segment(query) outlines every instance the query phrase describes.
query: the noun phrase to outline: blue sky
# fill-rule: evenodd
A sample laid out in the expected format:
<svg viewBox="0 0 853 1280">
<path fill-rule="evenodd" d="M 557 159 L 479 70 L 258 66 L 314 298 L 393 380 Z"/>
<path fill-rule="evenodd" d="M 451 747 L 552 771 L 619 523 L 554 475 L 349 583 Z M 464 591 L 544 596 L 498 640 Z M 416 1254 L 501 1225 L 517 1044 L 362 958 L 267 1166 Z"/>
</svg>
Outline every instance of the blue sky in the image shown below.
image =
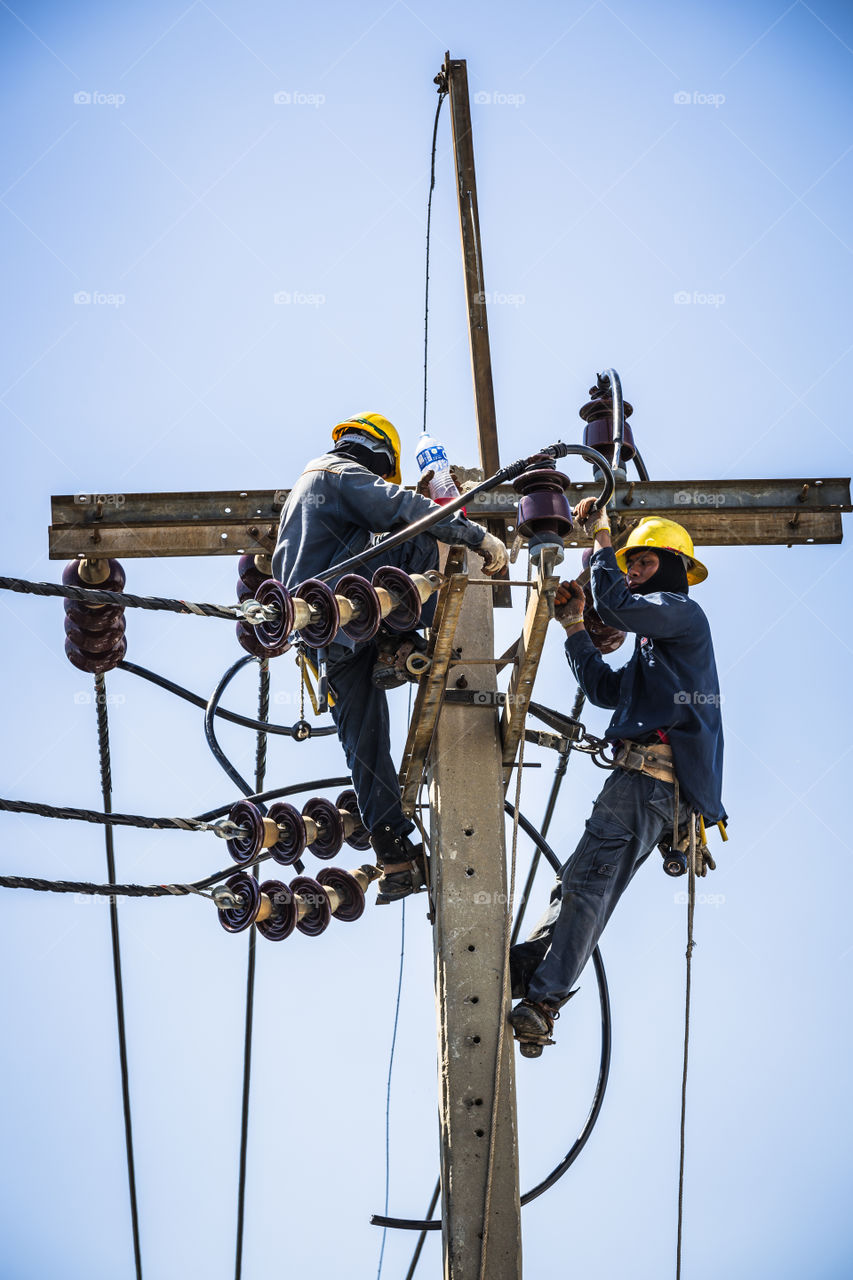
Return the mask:
<svg viewBox="0 0 853 1280">
<path fill-rule="evenodd" d="M 404 478 L 412 482 L 422 389 L 423 250 L 434 84 L 445 50 L 468 59 L 501 452 L 505 461 L 555 437 L 580 440 L 578 411 L 599 368 L 619 369 L 646 465 L 655 478 L 816 478 L 851 474 L 846 388 L 850 377 L 851 13 L 839 3 L 649 4 L 322 4 L 196 3 L 0 5 L 4 128 L 0 189 L 6 339 L 0 352 L 0 404 L 6 439 L 4 574 L 58 580 L 61 566 L 46 559 L 50 495 L 288 487 L 343 414 L 370 406 L 388 414 L 407 439 Z M 685 1274 L 835 1279 L 850 1272 L 849 1006 L 853 937 L 848 908 L 849 548 L 704 548 L 711 576 L 696 593 L 712 622 L 722 686 L 730 837 L 697 911 L 686 1202 Z M 321 1274 L 374 1275 L 380 1234 L 367 1223 L 384 1199 L 384 1095 L 400 939 L 399 913 L 369 910 L 358 924 L 259 948 L 245 1277 L 288 1265 Z M 132 1276 L 107 909 L 102 903 L 8 891 L 0 899 L 5 957 L 3 1275 L 11 1279 Z M 225 935 L 206 902 L 125 902 L 120 906 L 143 1257 L 147 1276 L 232 1274 L 246 940 Z M 524 1212 L 526 1274 L 658 1277 L 673 1267 L 685 923 L 678 890 L 650 859 L 602 941 L 614 1008 L 614 1064 L 604 1113 L 583 1158 L 557 1188 Z M 100 807 L 91 683 L 66 661 L 58 602 L 5 595 L 3 795 Z M 110 677 L 115 808 L 139 813 L 194 814 L 234 797 L 204 743 L 200 713 L 121 672 Z M 419 902 L 408 907 L 405 979 L 392 1104 L 391 1211 L 413 1216 L 425 1208 L 437 1170 L 431 936 Z M 448 118 L 441 124 L 433 234 L 430 423 L 461 464 L 477 461 Z M 527 1187 L 558 1161 L 584 1119 L 595 1076 L 598 1011 L 590 978 L 560 1024 L 559 1047 L 518 1069 L 522 1180 Z M 129 657 L 207 695 L 238 652 L 228 623 L 136 611 L 128 619 Z M 3 872 L 103 880 L 103 840 L 98 829 L 4 814 Z M 120 830 L 116 840 L 120 878 L 151 882 L 199 877 L 225 864 L 213 837 Z M 126 562 L 131 591 L 230 602 L 237 563 L 220 558 Z M 270 744 L 270 783 L 344 773 L 335 741 Z M 563 857 L 572 849 L 601 778 L 581 757 L 572 761 L 551 835 Z M 575 690 L 554 634 L 536 684 L 540 700 L 568 707 Z M 296 718 L 294 665 L 284 657 L 273 664 L 273 711 L 284 723 Z M 535 820 L 544 808 L 554 757 L 526 776 L 522 808 Z M 224 725 L 222 743 L 245 772 L 254 758 L 251 733 Z M 404 1274 L 413 1239 L 390 1236 L 383 1274 Z M 242 674 L 226 704 L 251 713 L 256 676 Z M 406 693 L 392 698 L 395 751 L 403 746 Z M 432 1238 L 420 1266 L 434 1276 L 440 1254 Z M 607 715 L 590 709 L 586 724 L 601 733 Z M 520 621 L 499 616 L 499 644 Z"/>
</svg>

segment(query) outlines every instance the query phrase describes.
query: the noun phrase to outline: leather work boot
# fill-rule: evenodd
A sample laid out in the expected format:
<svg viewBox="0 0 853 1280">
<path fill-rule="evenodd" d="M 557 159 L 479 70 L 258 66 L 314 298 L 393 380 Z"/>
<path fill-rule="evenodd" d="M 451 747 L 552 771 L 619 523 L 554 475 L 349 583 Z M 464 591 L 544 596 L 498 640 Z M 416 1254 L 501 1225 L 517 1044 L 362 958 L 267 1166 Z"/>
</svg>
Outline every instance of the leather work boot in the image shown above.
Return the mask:
<svg viewBox="0 0 853 1280">
<path fill-rule="evenodd" d="M 559 1009 L 551 1005 L 524 999 L 510 1011 L 509 1018 L 515 1038 L 519 1043 L 522 1056 L 529 1057 L 540 1057 L 544 1045 L 551 1045 L 556 1042 L 551 1038 L 555 1021 L 560 1015 Z"/>
<path fill-rule="evenodd" d="M 380 631 L 377 637 L 377 656 L 371 675 L 372 683 L 378 687 L 386 690 L 398 687 L 408 682 L 417 683 L 420 675 L 429 666 L 429 659 L 419 656 L 425 654 L 426 642 L 419 632 L 391 633 Z M 410 665 L 409 659 L 418 654 Z M 410 666 L 416 666 L 416 671 L 410 670 Z"/>
<path fill-rule="evenodd" d="M 408 836 L 396 834 L 385 824 L 371 833 L 370 840 L 383 873 L 377 884 L 376 905 L 383 905 L 402 899 L 426 887 L 423 845 L 414 846 Z"/>
</svg>

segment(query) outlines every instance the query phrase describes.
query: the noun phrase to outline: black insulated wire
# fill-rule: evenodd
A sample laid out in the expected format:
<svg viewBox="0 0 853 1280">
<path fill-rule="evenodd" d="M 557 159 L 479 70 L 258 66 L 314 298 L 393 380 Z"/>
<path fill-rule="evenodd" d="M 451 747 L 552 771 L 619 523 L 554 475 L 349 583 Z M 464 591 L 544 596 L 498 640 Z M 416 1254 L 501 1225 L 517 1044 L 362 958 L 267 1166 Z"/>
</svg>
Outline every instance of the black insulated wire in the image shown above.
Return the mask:
<svg viewBox="0 0 853 1280">
<path fill-rule="evenodd" d="M 256 930 L 252 927 L 248 932 L 247 974 L 242 1099 L 241 1104 L 241 1131 L 238 1178 L 236 1240 L 235 1249 L 235 1280 L 241 1280 L 242 1271 L 245 1218 L 245 1196 L 247 1161 L 253 1035 L 254 996 L 256 961 Z M 268 718 L 270 682 L 268 658 L 260 661 L 259 676 L 258 721 L 263 722 Z M 256 745 L 255 792 L 263 791 L 267 756 L 267 736 L 263 730 L 258 730 Z M 258 865 L 252 867 L 251 873 L 255 879 L 259 878 Z"/>
<path fill-rule="evenodd" d="M 137 664 L 123 660 L 117 664 L 116 669 L 123 670 L 140 677 L 189 702 L 202 709 L 206 709 L 209 700 L 195 694 L 174 682 Z M 217 717 L 239 725 L 269 734 L 294 737 L 294 728 L 254 719 L 217 707 L 215 713 Z M 311 727 L 311 737 L 329 736 L 337 734 L 335 725 L 320 727 Z"/>
<path fill-rule="evenodd" d="M 142 1267 L 135 1169 L 123 985 L 122 974 L 119 926 L 116 897 L 112 897 L 109 906 L 118 1039 L 128 1181 L 134 1257 L 137 1280 L 142 1280 Z M 105 813 L 110 813 L 112 792 L 108 713 L 104 674 L 94 675 L 101 785 Z M 116 881 L 113 828 L 107 825 L 104 831 L 108 881 L 112 886 Z"/>
</svg>

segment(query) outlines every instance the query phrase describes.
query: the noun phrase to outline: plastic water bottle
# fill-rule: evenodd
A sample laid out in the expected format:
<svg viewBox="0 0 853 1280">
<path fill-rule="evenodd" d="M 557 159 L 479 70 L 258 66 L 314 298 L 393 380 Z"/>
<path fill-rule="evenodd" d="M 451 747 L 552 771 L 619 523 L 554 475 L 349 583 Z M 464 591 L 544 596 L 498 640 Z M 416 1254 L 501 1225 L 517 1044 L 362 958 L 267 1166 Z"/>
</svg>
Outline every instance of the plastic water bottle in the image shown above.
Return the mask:
<svg viewBox="0 0 853 1280">
<path fill-rule="evenodd" d="M 430 496 L 436 503 L 445 504 L 459 496 L 459 491 L 450 473 L 450 467 L 445 446 L 438 440 L 426 432 L 421 435 L 416 448 L 416 461 L 421 475 L 432 469 L 433 475 L 429 483 Z"/>
</svg>

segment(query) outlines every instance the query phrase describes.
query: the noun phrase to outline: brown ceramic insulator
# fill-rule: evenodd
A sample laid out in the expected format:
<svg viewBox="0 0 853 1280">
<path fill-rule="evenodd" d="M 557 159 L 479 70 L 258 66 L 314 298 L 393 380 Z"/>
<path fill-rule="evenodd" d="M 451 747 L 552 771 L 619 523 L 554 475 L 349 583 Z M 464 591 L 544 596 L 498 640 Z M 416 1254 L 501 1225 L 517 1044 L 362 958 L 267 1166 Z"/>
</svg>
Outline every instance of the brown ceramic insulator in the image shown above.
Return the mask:
<svg viewBox="0 0 853 1280">
<path fill-rule="evenodd" d="M 579 414 L 586 424 L 582 442 L 601 453 L 611 463 L 614 455 L 613 432 L 613 412 L 612 399 L 607 391 L 603 395 L 598 387 L 590 388 L 591 400 L 581 407 Z M 623 401 L 625 421 L 621 454 L 621 461 L 625 465 L 636 453 L 632 431 L 628 420 L 633 412 L 633 407 L 628 401 Z"/>
<path fill-rule="evenodd" d="M 109 559 L 103 565 L 108 572 L 105 578 L 98 582 L 90 581 L 80 576 L 80 560 L 70 561 L 63 570 L 62 581 L 64 585 L 110 591 L 123 591 L 126 581 L 125 570 L 117 560 Z"/>
<path fill-rule="evenodd" d="M 70 618 L 66 617 L 65 622 L 65 632 L 67 637 L 82 651 L 89 654 L 97 654 L 104 653 L 116 647 L 119 641 L 125 634 L 125 620 L 123 616 L 118 619 L 108 628 L 94 632 L 82 628 L 76 625 Z"/>
<path fill-rule="evenodd" d="M 91 655 L 83 651 L 68 638 L 65 642 L 65 653 L 74 666 L 91 674 L 102 674 L 116 667 L 125 657 L 127 645 L 126 638 L 122 637 L 116 646 L 105 653 Z"/>
</svg>

